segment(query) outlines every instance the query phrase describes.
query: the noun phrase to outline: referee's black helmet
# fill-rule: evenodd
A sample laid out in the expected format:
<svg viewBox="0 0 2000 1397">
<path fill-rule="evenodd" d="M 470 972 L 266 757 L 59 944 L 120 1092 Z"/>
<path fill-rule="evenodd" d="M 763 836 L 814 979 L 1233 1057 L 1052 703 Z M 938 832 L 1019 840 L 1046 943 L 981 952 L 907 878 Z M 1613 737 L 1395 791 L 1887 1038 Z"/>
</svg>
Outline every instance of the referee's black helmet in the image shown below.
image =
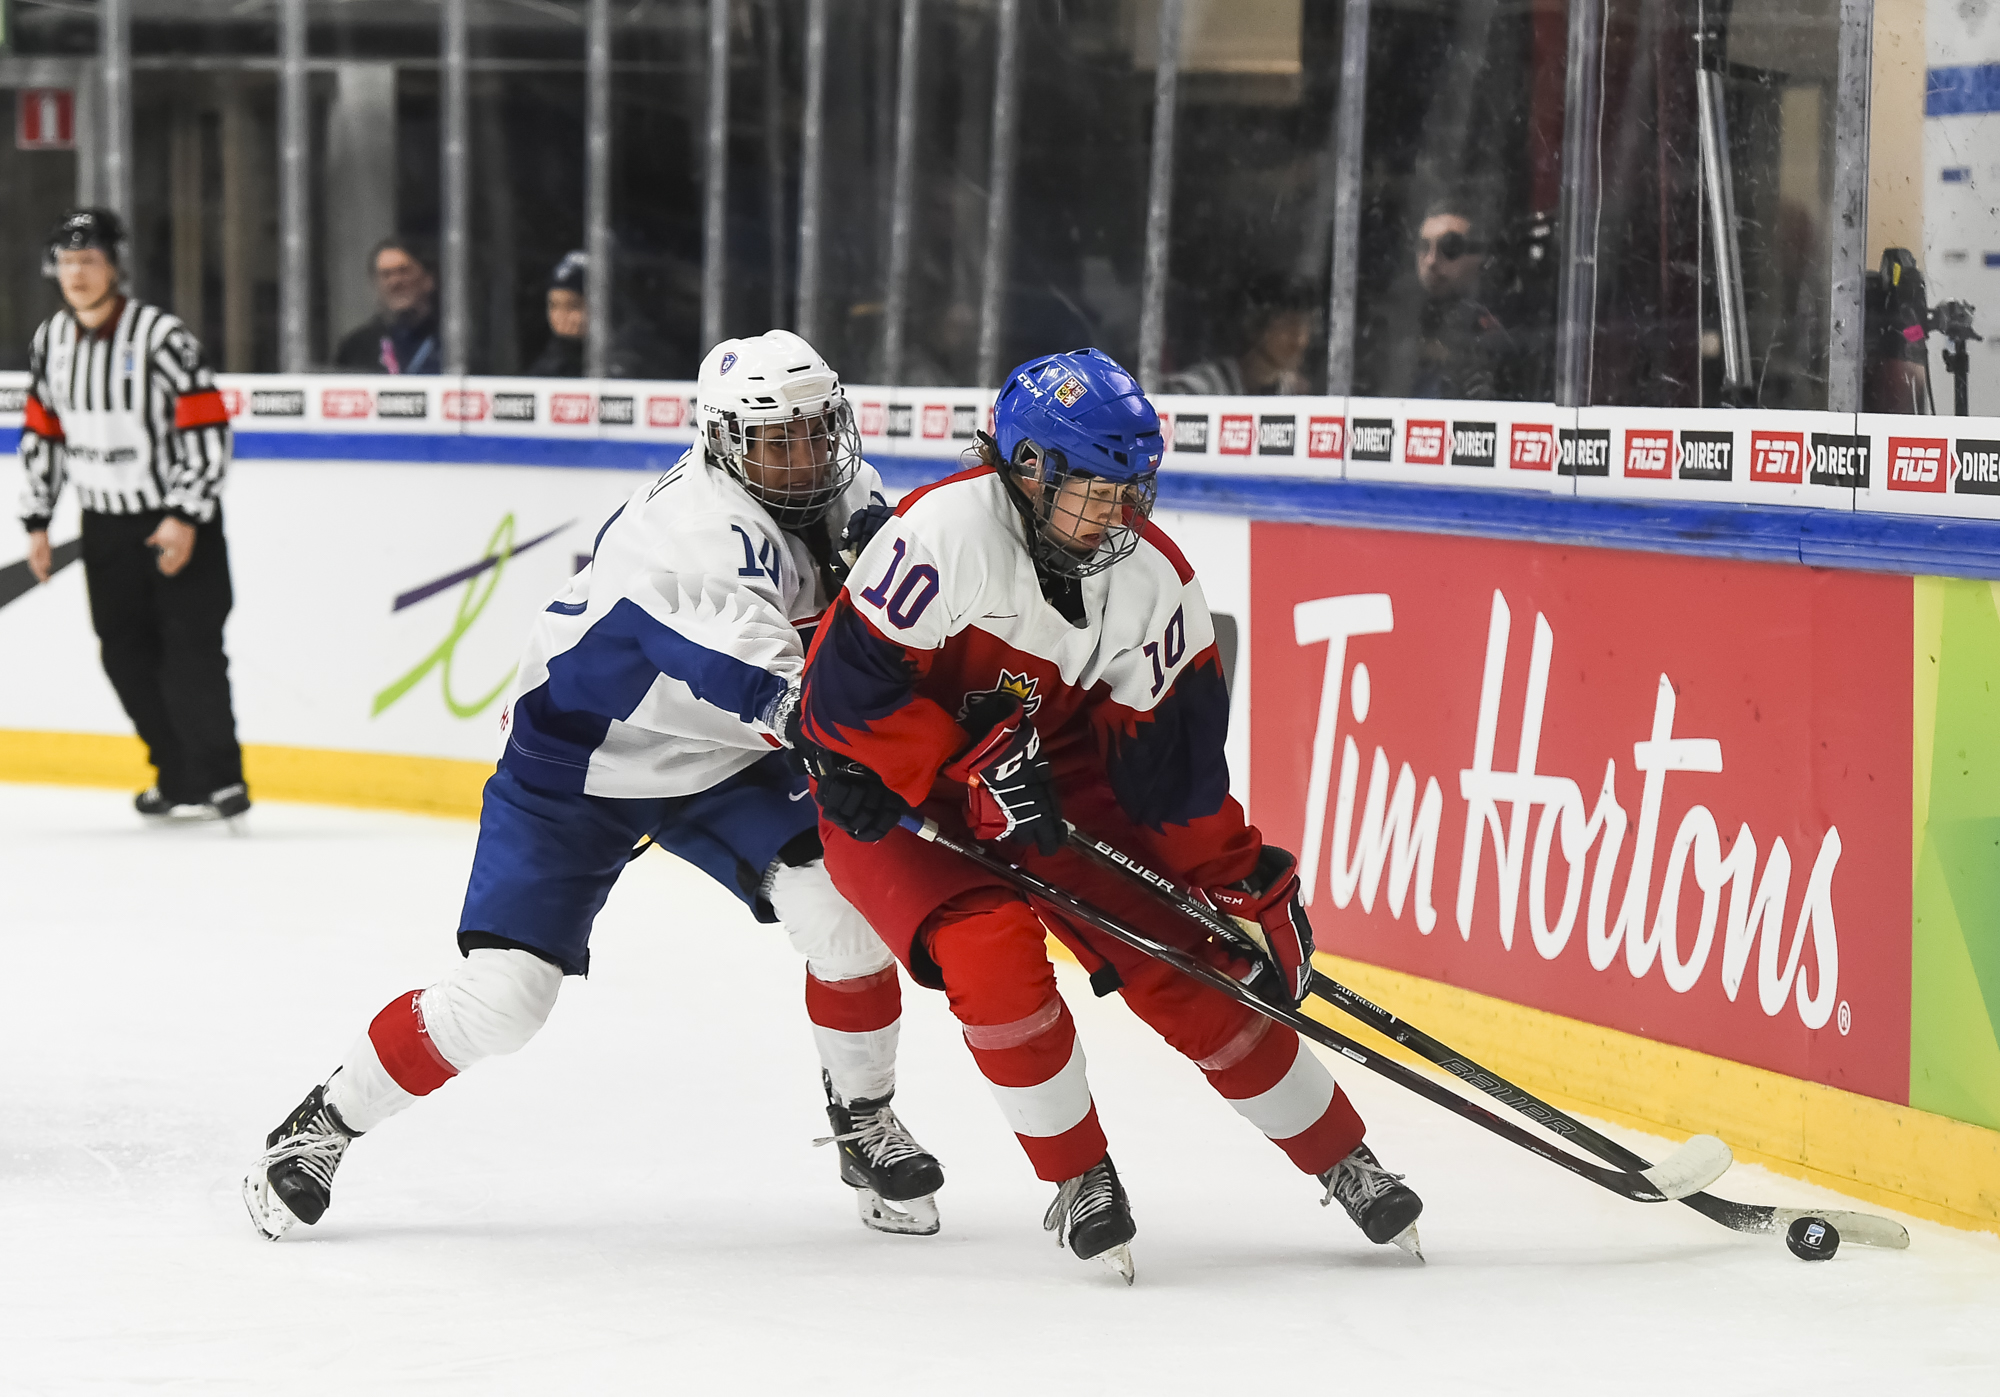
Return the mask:
<svg viewBox="0 0 2000 1397">
<path fill-rule="evenodd" d="M 57 269 L 57 254 L 66 251 L 79 251 L 92 248 L 99 249 L 114 266 L 122 268 L 126 233 L 123 221 L 116 212 L 105 208 L 87 207 L 70 211 L 51 229 L 46 242 L 43 264 L 43 275 L 54 277 Z"/>
</svg>

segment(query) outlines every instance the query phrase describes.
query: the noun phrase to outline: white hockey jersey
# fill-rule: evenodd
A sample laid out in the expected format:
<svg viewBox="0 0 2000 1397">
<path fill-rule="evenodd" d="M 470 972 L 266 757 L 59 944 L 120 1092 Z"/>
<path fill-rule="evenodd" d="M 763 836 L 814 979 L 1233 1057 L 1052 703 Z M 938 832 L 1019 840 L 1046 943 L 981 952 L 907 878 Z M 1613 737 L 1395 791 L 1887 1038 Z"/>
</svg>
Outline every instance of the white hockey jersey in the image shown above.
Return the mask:
<svg viewBox="0 0 2000 1397">
<path fill-rule="evenodd" d="M 524 783 L 545 790 L 622 798 L 687 796 L 717 784 L 782 745 L 764 720 L 804 668 L 804 635 L 833 599 L 806 542 L 780 528 L 736 478 L 710 463 L 698 446 L 622 505 L 600 531 L 591 560 L 539 614 L 501 720 L 509 738 L 500 764 Z M 838 540 L 851 512 L 883 499 L 878 473 L 866 465 L 826 518 L 829 539 Z"/>
</svg>

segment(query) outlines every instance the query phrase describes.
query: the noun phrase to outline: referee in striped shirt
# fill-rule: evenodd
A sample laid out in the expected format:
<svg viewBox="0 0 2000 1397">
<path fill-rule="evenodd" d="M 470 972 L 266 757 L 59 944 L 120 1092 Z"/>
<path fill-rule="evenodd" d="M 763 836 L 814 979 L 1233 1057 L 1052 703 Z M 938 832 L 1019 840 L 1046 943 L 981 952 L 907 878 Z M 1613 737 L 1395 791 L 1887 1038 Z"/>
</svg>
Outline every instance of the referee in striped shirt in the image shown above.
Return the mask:
<svg viewBox="0 0 2000 1397">
<path fill-rule="evenodd" d="M 84 208 L 67 215 L 50 235 L 43 270 L 58 281 L 66 305 L 35 332 L 20 452 L 26 476 L 22 510 L 32 573 L 44 583 L 52 572 L 48 527 L 64 482 L 74 480 L 82 508 L 82 551 L 90 608 L 106 673 L 147 749 L 158 778 L 134 803 L 142 815 L 188 819 L 230 818 L 249 808 L 232 710 L 223 629 L 233 598 L 219 496 L 230 457 L 228 415 L 195 339 L 174 315 L 125 295 L 121 290 L 123 229 L 115 212 Z"/>
</svg>

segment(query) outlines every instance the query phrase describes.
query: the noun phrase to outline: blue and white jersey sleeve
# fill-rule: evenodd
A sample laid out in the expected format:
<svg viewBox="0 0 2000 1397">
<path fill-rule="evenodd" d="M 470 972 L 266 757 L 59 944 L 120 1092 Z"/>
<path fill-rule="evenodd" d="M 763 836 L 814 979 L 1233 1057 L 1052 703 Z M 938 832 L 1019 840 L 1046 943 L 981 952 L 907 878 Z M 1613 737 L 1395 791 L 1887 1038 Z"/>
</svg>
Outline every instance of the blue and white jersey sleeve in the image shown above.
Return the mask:
<svg viewBox="0 0 2000 1397">
<path fill-rule="evenodd" d="M 734 481 L 705 467 L 694 454 L 632 497 L 600 533 L 592 562 L 545 608 L 524 656 L 514 698 L 503 716 L 509 739 L 502 761 L 523 782 L 543 789 L 628 798 L 692 794 L 729 777 L 781 744 L 762 719 L 801 674 L 804 656 L 793 614 L 817 584 L 802 574 L 786 536 Z"/>
</svg>

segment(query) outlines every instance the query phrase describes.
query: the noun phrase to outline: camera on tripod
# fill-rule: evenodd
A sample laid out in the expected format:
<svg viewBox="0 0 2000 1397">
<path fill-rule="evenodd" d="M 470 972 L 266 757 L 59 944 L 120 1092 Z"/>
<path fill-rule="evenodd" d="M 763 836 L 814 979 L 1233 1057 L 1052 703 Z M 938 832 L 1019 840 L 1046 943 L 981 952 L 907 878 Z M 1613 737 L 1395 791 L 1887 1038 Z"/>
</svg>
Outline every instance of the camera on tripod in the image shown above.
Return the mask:
<svg viewBox="0 0 2000 1397">
<path fill-rule="evenodd" d="M 1928 336 L 1938 334 L 1948 342 L 1942 362 L 1954 381 L 1954 415 L 1969 416 L 1969 342 L 1982 339 L 1973 327 L 1974 306 L 1958 299 L 1931 306 L 1927 300 L 1925 280 L 1910 249 L 1892 246 L 1884 251 L 1879 271 L 1866 274 L 1866 370 L 1863 410 L 1894 413 L 1936 413 L 1929 375 Z"/>
</svg>

